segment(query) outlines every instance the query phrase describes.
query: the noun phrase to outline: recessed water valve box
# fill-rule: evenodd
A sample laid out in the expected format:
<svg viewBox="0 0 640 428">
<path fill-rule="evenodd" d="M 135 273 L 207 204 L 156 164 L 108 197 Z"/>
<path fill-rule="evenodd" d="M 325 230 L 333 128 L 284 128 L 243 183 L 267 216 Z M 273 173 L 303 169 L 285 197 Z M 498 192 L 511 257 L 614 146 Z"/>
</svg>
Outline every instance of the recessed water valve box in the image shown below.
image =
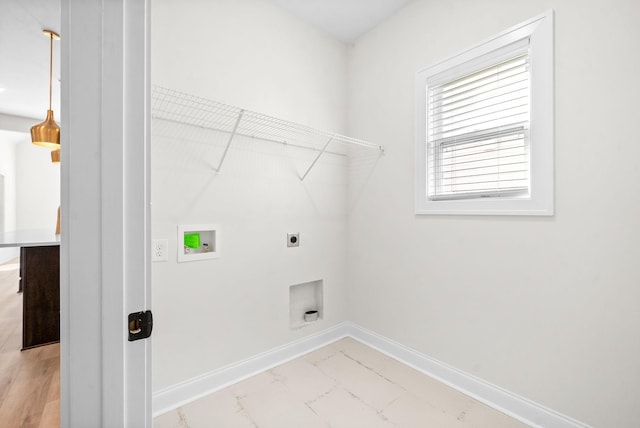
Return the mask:
<svg viewBox="0 0 640 428">
<path fill-rule="evenodd" d="M 298 247 L 300 243 L 299 233 L 288 233 L 287 236 L 287 247 Z"/>
<path fill-rule="evenodd" d="M 178 225 L 177 245 L 178 249 L 178 262 L 184 262 L 200 260 L 211 259 L 220 257 L 220 226 L 215 224 L 200 224 L 196 225 Z"/>
<path fill-rule="evenodd" d="M 323 294 L 323 279 L 313 281 L 289 286 L 290 329 L 298 329 L 322 320 L 324 315 Z"/>
</svg>

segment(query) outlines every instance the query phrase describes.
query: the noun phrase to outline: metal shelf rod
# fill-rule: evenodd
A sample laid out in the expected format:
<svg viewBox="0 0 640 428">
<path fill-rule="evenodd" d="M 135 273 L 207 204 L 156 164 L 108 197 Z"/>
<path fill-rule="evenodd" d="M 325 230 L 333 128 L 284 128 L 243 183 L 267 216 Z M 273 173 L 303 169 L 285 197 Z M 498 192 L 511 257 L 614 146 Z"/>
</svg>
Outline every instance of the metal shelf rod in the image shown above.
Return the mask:
<svg viewBox="0 0 640 428">
<path fill-rule="evenodd" d="M 322 149 L 318 154 L 303 176 L 301 177 L 301 181 L 305 181 L 304 180 L 308 174 L 325 151 L 328 146 L 334 138 L 333 136 L 328 139 L 328 140 Z"/>
<path fill-rule="evenodd" d="M 215 171 L 219 173 L 219 172 L 224 161 L 232 141 L 236 134 L 239 125 L 245 110 L 240 110 L 240 112 L 234 125 L 233 130 L 232 130 L 225 148 L 217 168 L 215 168 Z"/>
<path fill-rule="evenodd" d="M 272 143 L 280 144 L 286 146 L 307 150 L 318 152 L 322 150 L 317 148 L 294 143 L 288 141 L 283 139 L 279 140 L 264 137 L 253 134 L 249 134 L 236 131 L 235 136 L 261 140 Z M 154 119 L 185 126 L 190 126 L 210 131 L 219 132 L 227 134 L 231 134 L 232 131 L 219 128 L 198 125 L 186 124 L 177 120 L 158 117 L 154 117 Z M 323 153 L 346 157 L 346 154 L 328 150 Z"/>
<path fill-rule="evenodd" d="M 222 155 L 218 165 L 214 170 L 219 172 L 224 163 L 232 142 L 236 136 L 241 136 L 288 145 L 294 147 L 318 151 L 317 155 L 309 167 L 302 176 L 300 180 L 304 180 L 323 154 L 327 153 L 345 156 L 350 156 L 350 151 L 338 146 L 331 151 L 327 150 L 331 142 L 348 146 L 353 145 L 384 152 L 383 146 L 374 144 L 366 141 L 330 132 L 320 130 L 296 123 L 192 95 L 153 85 L 152 90 L 152 114 L 154 118 L 185 126 L 191 126 L 203 129 L 218 131 L 229 135 Z M 208 137 L 198 137 L 205 143 Z M 318 147 L 326 140 L 322 149 Z"/>
</svg>

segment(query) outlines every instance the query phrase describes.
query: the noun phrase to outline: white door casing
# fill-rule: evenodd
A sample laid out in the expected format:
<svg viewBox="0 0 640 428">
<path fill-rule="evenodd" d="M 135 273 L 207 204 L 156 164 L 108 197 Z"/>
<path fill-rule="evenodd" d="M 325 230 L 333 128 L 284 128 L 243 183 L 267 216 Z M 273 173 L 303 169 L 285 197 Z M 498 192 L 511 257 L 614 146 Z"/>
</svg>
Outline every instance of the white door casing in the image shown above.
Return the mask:
<svg viewBox="0 0 640 428">
<path fill-rule="evenodd" d="M 151 339 L 128 342 L 127 313 L 150 309 L 149 214 L 149 0 L 62 0 L 61 53 L 62 94 L 61 113 L 62 142 L 61 177 L 62 232 L 61 243 L 61 427 L 151 427 Z"/>
</svg>

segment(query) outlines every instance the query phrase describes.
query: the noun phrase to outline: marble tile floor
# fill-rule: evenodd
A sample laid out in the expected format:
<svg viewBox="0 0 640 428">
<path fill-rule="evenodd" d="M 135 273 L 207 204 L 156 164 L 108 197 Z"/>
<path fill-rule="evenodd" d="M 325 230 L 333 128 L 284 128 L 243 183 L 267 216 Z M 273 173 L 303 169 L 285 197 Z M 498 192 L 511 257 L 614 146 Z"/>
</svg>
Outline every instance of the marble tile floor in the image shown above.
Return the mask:
<svg viewBox="0 0 640 428">
<path fill-rule="evenodd" d="M 527 426 L 351 338 L 346 338 L 181 407 L 154 419 L 154 428 L 391 428 L 395 427 L 410 428 L 515 428 Z"/>
</svg>

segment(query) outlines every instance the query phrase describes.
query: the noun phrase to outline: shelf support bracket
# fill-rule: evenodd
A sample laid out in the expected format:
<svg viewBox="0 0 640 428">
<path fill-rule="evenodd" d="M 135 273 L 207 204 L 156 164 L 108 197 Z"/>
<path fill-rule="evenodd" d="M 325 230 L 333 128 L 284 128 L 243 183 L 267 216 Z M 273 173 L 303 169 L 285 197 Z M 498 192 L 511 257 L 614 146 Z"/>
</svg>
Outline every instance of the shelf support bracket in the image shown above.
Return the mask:
<svg viewBox="0 0 640 428">
<path fill-rule="evenodd" d="M 218 167 L 214 169 L 218 174 L 220 170 L 225 159 L 231 143 L 237 132 L 238 127 L 243 116 L 246 110 L 242 109 L 239 113 L 235 123 L 232 130 L 230 134 L 225 148 L 219 163 Z"/>
<path fill-rule="evenodd" d="M 319 159 L 326 150 L 329 144 L 330 144 L 334 137 L 332 135 L 325 144 L 321 151 L 318 154 L 312 163 L 302 177 L 301 176 L 301 181 L 305 181 L 304 180 L 308 174 L 315 165 Z"/>
</svg>

